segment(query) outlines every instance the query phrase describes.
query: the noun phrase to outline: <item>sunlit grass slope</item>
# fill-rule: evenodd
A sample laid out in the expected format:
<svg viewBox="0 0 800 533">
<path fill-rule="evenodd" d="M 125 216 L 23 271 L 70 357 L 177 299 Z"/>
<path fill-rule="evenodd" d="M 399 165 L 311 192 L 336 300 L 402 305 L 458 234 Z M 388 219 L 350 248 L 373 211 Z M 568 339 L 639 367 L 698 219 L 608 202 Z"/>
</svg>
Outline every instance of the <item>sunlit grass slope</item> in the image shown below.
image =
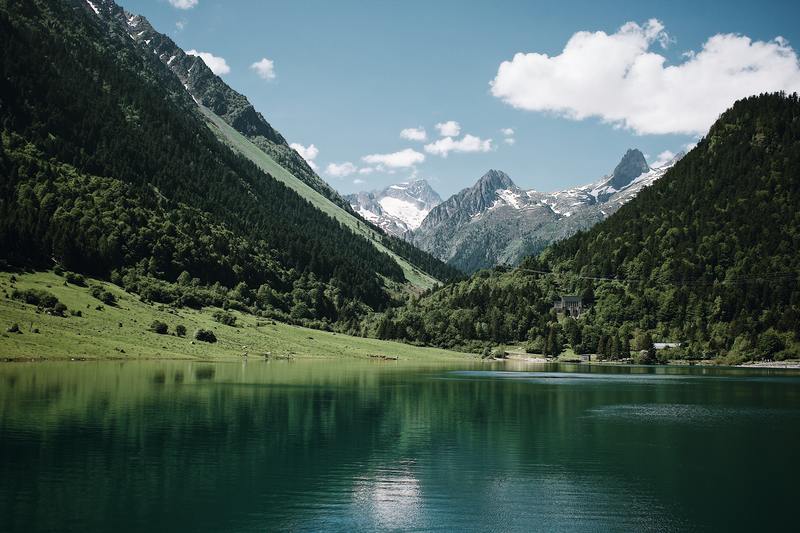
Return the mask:
<svg viewBox="0 0 800 533">
<path fill-rule="evenodd" d="M 0 276 L 0 360 L 59 359 L 175 359 L 224 360 L 241 359 L 246 352 L 249 358 L 316 358 L 345 358 L 396 357 L 400 360 L 465 360 L 469 355 L 443 350 L 416 347 L 399 343 L 354 337 L 282 324 L 243 313 L 230 311 L 237 318 L 235 328 L 221 324 L 213 320 L 214 309 L 174 309 L 162 305 L 146 303 L 115 285 L 87 279 L 87 288 L 65 283 L 64 278 L 48 272 L 14 274 L 2 272 Z M 29 289 L 46 290 L 54 295 L 69 308 L 64 318 L 37 311 L 36 307 L 12 298 L 14 289 L 22 291 Z M 104 305 L 90 294 L 91 285 L 101 285 L 117 297 L 117 306 Z M 212 344 L 194 340 L 193 333 L 200 328 L 214 331 L 218 341 Z M 150 331 L 150 325 L 157 320 L 166 323 L 169 328 L 167 336 Z M 180 324 L 186 327 L 187 337 L 174 336 L 175 327 Z M 6 330 L 16 323 L 21 333 L 11 333 Z M 74 311 L 80 311 L 82 316 L 72 316 Z"/>
<path fill-rule="evenodd" d="M 222 119 L 207 108 L 200 106 L 201 110 L 209 120 L 211 128 L 221 140 L 249 159 L 260 168 L 288 186 L 319 209 L 355 232 L 362 235 L 373 243 L 377 248 L 393 257 L 403 270 L 405 277 L 417 289 L 424 290 L 434 286 L 436 280 L 412 265 L 406 260 L 384 246 L 380 241 L 381 235 L 338 206 L 277 163 L 268 155 L 249 140 L 229 125 Z"/>
</svg>

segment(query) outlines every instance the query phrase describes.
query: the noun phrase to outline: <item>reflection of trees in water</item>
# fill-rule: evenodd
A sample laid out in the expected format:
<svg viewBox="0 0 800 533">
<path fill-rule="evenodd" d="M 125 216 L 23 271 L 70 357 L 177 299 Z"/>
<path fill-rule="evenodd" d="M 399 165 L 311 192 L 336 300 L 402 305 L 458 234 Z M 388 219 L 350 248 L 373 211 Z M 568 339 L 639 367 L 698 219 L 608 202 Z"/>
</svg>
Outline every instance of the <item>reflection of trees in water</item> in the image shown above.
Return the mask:
<svg viewBox="0 0 800 533">
<path fill-rule="evenodd" d="M 13 438 L 0 441 L 0 456 L 15 458 L 1 466 L 0 492 L 7 516 L 30 517 L 42 506 L 64 501 L 59 512 L 100 528 L 113 516 L 123 512 L 127 522 L 120 529 L 143 529 L 155 518 L 163 528 L 222 529 L 251 522 L 267 528 L 337 527 L 327 519 L 346 513 L 359 528 L 424 526 L 431 512 L 430 495 L 461 494 L 470 499 L 469 515 L 492 517 L 515 501 L 546 514 L 556 495 L 562 509 L 596 503 L 612 507 L 631 500 L 622 494 L 637 475 L 643 483 L 653 474 L 641 465 L 675 462 L 694 442 L 695 434 L 680 425 L 638 423 L 593 415 L 596 406 L 656 403 L 660 401 L 722 403 L 743 391 L 710 382 L 700 388 L 667 381 L 654 388 L 653 382 L 549 379 L 503 379 L 450 374 L 442 370 L 339 363 L 223 364 L 212 366 L 189 363 L 137 364 L 119 365 L 41 365 L 0 370 L 0 401 L 3 426 Z M 661 483 L 680 485 L 682 473 L 678 469 L 659 472 Z M 587 487 L 605 483 L 609 474 L 620 478 L 600 491 L 585 493 Z M 642 509 L 658 513 L 658 503 L 640 495 Z M 710 434 L 705 445 L 722 445 L 723 437 Z M 6 491 L 24 495 L 12 508 Z M 630 521 L 638 518 L 635 501 L 627 511 Z M 30 475 L 31 466 L 58 476 Z M 44 526 L 48 518 L 54 514 L 39 513 Z"/>
</svg>

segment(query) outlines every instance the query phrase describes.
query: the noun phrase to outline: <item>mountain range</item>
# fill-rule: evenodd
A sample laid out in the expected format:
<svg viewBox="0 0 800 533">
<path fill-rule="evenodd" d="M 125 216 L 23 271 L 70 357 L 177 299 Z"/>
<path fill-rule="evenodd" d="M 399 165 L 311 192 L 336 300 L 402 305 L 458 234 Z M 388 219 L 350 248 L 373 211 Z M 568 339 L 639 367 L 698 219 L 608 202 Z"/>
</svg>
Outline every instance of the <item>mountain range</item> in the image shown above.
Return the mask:
<svg viewBox="0 0 800 533">
<path fill-rule="evenodd" d="M 550 193 L 521 189 L 503 171 L 491 170 L 481 177 L 475 185 L 461 191 L 434 208 L 411 236 L 412 243 L 465 272 L 470 272 L 500 264 L 515 265 L 525 257 L 537 254 L 549 244 L 568 237 L 606 218 L 635 196 L 641 189 L 653 183 L 665 174 L 683 154 L 656 168 L 650 168 L 640 150 L 628 150 L 612 173 L 588 185 Z"/>
<path fill-rule="evenodd" d="M 444 202 L 425 180 L 419 180 L 393 185 L 379 191 L 365 192 L 344 196 L 355 211 L 367 220 L 379 226 L 388 233 L 406 238 L 422 249 L 466 273 L 500 264 L 518 264 L 525 256 L 537 254 L 550 243 L 566 238 L 603 220 L 633 198 L 643 188 L 655 182 L 685 154 L 680 153 L 664 164 L 651 168 L 640 150 L 632 149 L 626 152 L 613 172 L 588 185 L 549 193 L 521 189 L 502 171 L 490 170 L 478 180 L 476 184 L 457 193 Z"/>
</svg>

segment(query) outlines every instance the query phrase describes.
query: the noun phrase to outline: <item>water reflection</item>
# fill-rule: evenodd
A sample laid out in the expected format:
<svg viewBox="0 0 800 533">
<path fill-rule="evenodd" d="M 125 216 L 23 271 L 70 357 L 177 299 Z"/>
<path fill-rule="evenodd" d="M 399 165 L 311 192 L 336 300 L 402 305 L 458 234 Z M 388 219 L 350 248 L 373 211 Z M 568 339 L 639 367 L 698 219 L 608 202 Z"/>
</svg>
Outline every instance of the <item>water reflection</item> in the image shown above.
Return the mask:
<svg viewBox="0 0 800 533">
<path fill-rule="evenodd" d="M 4 365 L 0 369 L 0 531 L 122 530 L 164 529 L 206 531 L 417 529 L 476 530 L 719 529 L 739 530 L 780 525 L 789 518 L 797 468 L 789 461 L 800 433 L 800 379 L 792 375 L 721 370 L 669 369 L 529 366 L 510 373 L 501 365 L 452 367 L 365 363 L 317 362 L 228 364 L 166 363 Z M 754 486 L 768 490 L 775 508 L 752 508 L 745 517 L 730 514 L 730 505 L 750 499 Z"/>
</svg>

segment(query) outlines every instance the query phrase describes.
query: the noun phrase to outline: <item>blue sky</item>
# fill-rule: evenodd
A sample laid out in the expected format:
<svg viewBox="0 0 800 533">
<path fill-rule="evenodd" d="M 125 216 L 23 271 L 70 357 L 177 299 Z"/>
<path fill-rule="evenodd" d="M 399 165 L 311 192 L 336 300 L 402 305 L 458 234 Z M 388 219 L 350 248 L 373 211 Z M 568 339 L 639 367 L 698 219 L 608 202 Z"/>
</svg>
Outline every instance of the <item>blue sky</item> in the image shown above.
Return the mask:
<svg viewBox="0 0 800 533">
<path fill-rule="evenodd" d="M 800 88 L 795 46 L 800 46 L 800 2 L 649 2 L 526 2 L 390 1 L 120 0 L 125 9 L 145 15 L 157 29 L 170 35 L 181 47 L 222 57 L 229 69 L 222 79 L 246 96 L 290 142 L 316 146 L 315 163 L 321 176 L 343 193 L 374 189 L 415 176 L 427 179 L 443 197 L 470 185 L 489 168 L 505 170 L 520 187 L 549 191 L 589 182 L 612 170 L 627 148 L 638 147 L 653 161 L 666 149 L 675 152 L 692 143 L 714 115 L 747 88 Z M 618 79 L 612 71 L 628 51 L 642 68 L 638 80 Z M 460 131 L 444 144 L 435 124 L 458 121 Z M 714 54 L 702 54 L 703 46 L 712 35 L 733 33 L 739 37 L 719 40 Z M 403 128 L 425 128 L 426 142 L 400 138 Z M 594 32 L 576 41 L 571 54 L 560 57 L 568 41 L 579 31 Z M 263 68 L 261 74 L 250 65 L 265 58 L 272 61 L 272 79 Z M 546 56 L 519 56 L 499 79 L 498 68 L 521 52 Z M 638 25 L 620 31 L 628 21 Z M 646 41 L 643 50 L 631 51 Z"/>
</svg>

